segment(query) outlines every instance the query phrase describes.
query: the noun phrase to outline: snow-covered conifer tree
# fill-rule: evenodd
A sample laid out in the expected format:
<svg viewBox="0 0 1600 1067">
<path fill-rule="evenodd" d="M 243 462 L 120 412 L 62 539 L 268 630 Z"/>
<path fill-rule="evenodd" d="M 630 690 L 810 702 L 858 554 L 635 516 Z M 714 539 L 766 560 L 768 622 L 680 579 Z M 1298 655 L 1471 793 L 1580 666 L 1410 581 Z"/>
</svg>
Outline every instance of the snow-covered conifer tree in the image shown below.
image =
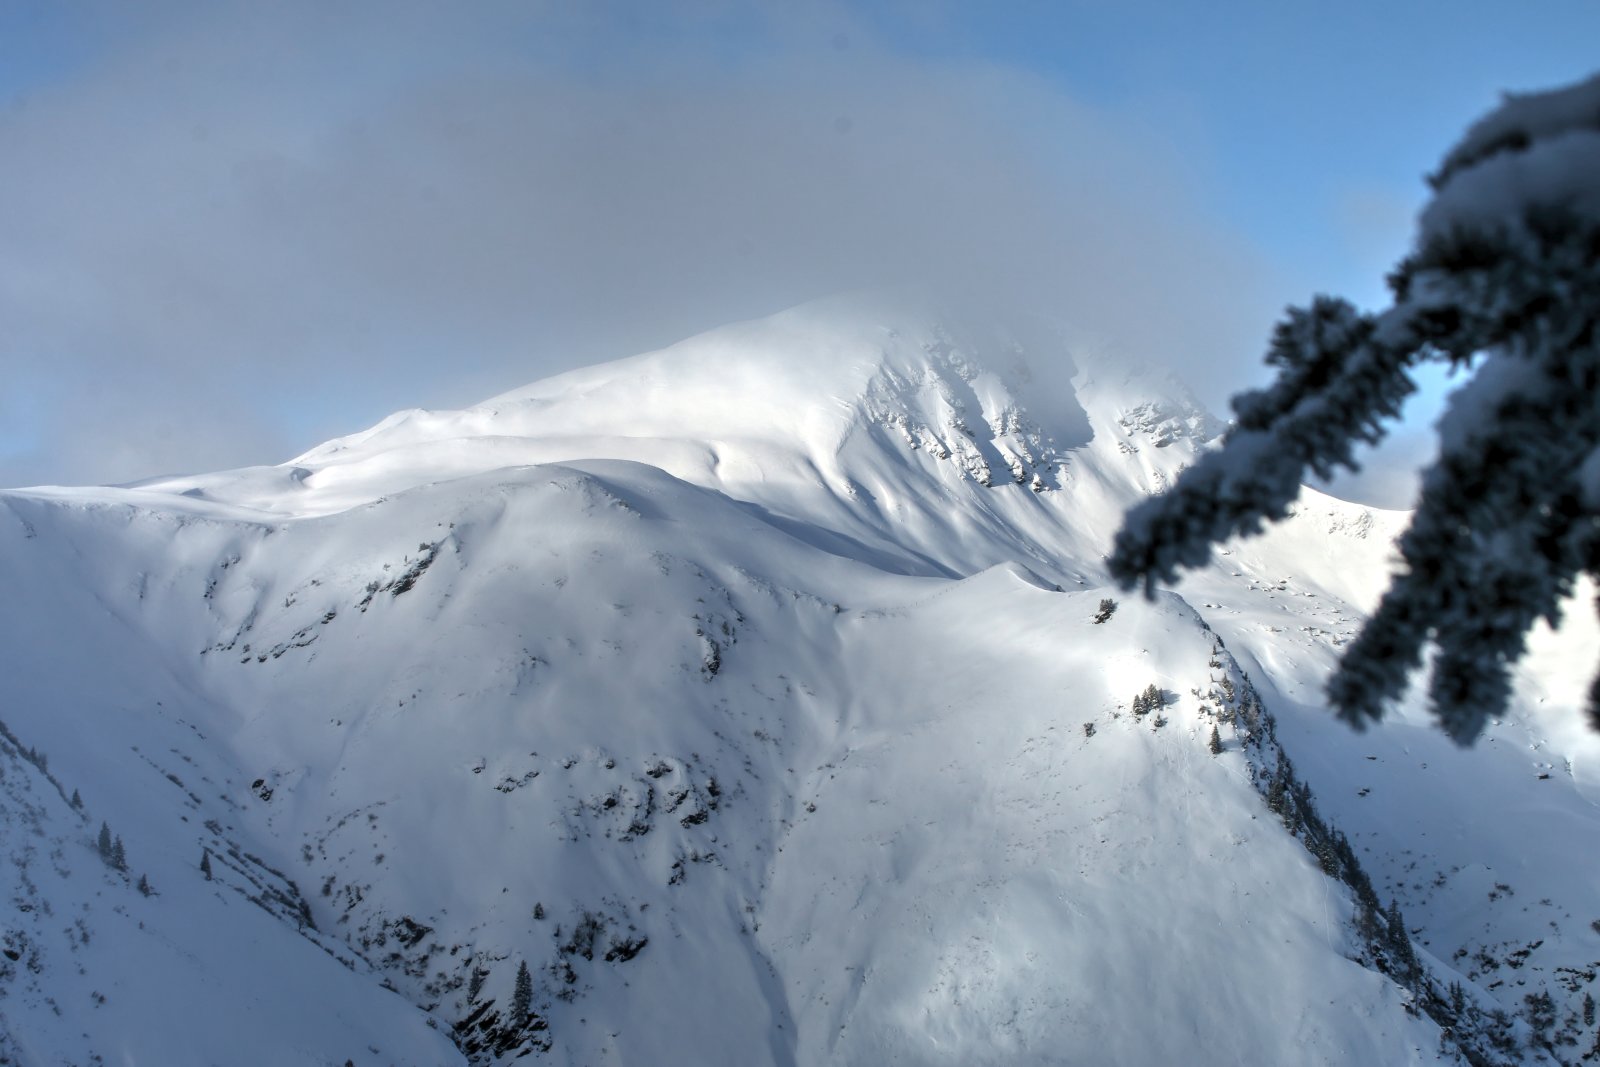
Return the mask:
<svg viewBox="0 0 1600 1067">
<path fill-rule="evenodd" d="M 1123 585 L 1175 581 L 1177 568 L 1204 566 L 1214 544 L 1285 517 L 1308 472 L 1327 479 L 1340 467 L 1355 470 L 1355 445 L 1379 440 L 1414 386 L 1407 371 L 1427 361 L 1475 371 L 1440 421 L 1440 458 L 1426 475 L 1412 524 L 1399 543 L 1404 566 L 1329 685 L 1330 704 L 1356 727 L 1376 719 L 1400 695 L 1430 642 L 1436 649 L 1429 695 L 1438 724 L 1459 743 L 1471 743 L 1509 697 L 1509 667 L 1524 651 L 1526 631 L 1541 617 L 1554 624 L 1579 572 L 1600 575 L 1600 182 L 1600 76 L 1558 91 L 1511 98 L 1475 125 L 1430 179 L 1434 198 L 1421 214 L 1414 249 L 1388 278 L 1394 302 L 1376 315 L 1326 296 L 1289 311 L 1271 338 L 1266 361 L 1280 372 L 1272 386 L 1234 398 L 1235 421 L 1222 446 L 1184 473 L 1172 491 L 1130 511 L 1109 567 Z M 1590 718 L 1600 730 L 1599 678 L 1590 698 Z"/>
<path fill-rule="evenodd" d="M 531 976 L 525 961 L 520 963 L 516 976 L 511 1006 L 511 1025 L 520 1027 L 525 1024 L 531 1011 L 532 991 Z"/>
</svg>

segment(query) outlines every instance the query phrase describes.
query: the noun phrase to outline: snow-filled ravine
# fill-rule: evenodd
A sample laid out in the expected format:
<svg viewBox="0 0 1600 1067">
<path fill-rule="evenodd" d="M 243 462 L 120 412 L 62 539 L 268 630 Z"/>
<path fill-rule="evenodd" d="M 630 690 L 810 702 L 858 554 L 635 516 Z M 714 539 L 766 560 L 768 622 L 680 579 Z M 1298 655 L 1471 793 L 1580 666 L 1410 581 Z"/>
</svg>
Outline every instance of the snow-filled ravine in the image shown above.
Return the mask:
<svg viewBox="0 0 1600 1067">
<path fill-rule="evenodd" d="M 1354 735 L 1320 708 L 1322 680 L 1381 588 L 1401 514 L 1368 510 L 1307 490 L 1295 518 L 1150 602 L 1109 588 L 1102 561 L 1124 507 L 1165 486 L 1221 428 L 1174 379 L 1106 358 L 1049 328 L 974 325 L 922 301 L 851 298 L 823 302 L 528 386 L 460 412 L 408 411 L 279 465 L 105 487 L 0 492 L 0 884 L 0 1064 L 479 1064 L 520 1057 L 555 1064 L 903 1064 L 1576 1063 L 1600 1057 L 1594 1002 L 1600 957 L 1600 745 L 1577 713 L 1596 633 L 1586 620 L 1538 641 L 1511 716 L 1471 751 L 1456 750 L 1410 705 L 1380 729 Z"/>
</svg>

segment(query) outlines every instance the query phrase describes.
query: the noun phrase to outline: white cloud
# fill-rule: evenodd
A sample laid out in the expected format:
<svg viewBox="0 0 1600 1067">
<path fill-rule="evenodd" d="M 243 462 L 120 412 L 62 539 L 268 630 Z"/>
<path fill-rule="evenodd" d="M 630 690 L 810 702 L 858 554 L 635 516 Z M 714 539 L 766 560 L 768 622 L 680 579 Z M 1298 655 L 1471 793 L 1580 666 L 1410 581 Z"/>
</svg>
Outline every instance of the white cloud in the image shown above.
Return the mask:
<svg viewBox="0 0 1600 1067">
<path fill-rule="evenodd" d="M 0 306 L 0 359 L 9 380 L 36 383 L 30 448 L 0 456 L 0 482 L 128 479 L 165 470 L 273 461 L 405 405 L 456 406 L 572 365 L 620 355 L 839 289 L 910 282 L 1046 308 L 1133 351 L 1186 364 L 1213 402 L 1252 372 L 1271 314 L 1261 267 L 1246 244 L 1209 221 L 1185 157 L 1015 69 L 895 57 L 850 19 L 821 7 L 793 16 L 774 6 L 748 26 L 744 9 L 710 3 L 694 13 L 629 28 L 616 11 L 411 5 L 265 5 L 169 10 L 128 32 L 119 50 L 0 117 Z"/>
</svg>

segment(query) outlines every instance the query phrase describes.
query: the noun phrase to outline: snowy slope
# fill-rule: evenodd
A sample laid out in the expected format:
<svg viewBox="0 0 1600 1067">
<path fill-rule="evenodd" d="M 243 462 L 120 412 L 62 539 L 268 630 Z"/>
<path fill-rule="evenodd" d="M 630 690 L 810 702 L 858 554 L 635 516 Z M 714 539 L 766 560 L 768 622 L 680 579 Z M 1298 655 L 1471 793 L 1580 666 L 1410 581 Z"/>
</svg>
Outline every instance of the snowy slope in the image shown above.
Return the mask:
<svg viewBox="0 0 1600 1067">
<path fill-rule="evenodd" d="M 822 303 L 527 387 L 461 412 L 406 412 L 278 466 L 112 487 L 0 493 L 6 607 L 0 611 L 0 667 L 13 682 L 1 719 L 49 771 L 1 744 L 13 896 L 36 902 L 9 922 L 40 959 L 0 977 L 1 1054 L 21 1062 L 452 1063 L 531 1051 L 554 1063 L 1439 1062 L 1440 1030 L 1379 961 L 1349 879 L 1330 878 L 1262 800 L 1277 745 L 1215 696 L 1218 678 L 1254 679 L 1325 815 L 1352 837 L 1385 903 L 1397 893 L 1439 974 L 1510 1010 L 1547 983 L 1576 1014 L 1589 984 L 1556 969 L 1599 954 L 1588 859 L 1559 864 L 1560 843 L 1596 824 L 1580 773 L 1538 780 L 1533 765 L 1585 744 L 1533 719 L 1470 756 L 1428 748 L 1433 735 L 1407 723 L 1356 739 L 1326 726 L 1312 703 L 1332 652 L 1377 588 L 1370 574 L 1398 520 L 1326 500 L 1178 596 L 1123 603 L 1100 625 L 1101 558 L 1123 507 L 1166 483 L 1219 428 L 1173 381 L 1094 360 L 1080 349 L 1070 388 L 1031 373 L 1068 355 L 1060 333 L 975 326 L 935 309 L 856 299 Z M 1445 831 L 1465 836 L 1422 855 L 1441 865 L 1476 847 L 1487 870 L 1537 841 L 1514 889 L 1564 914 L 1519 971 L 1542 984 L 1491 991 L 1450 954 L 1473 938 L 1525 938 L 1545 914 L 1466 905 L 1477 868 L 1430 892 L 1409 890 L 1417 854 Z M 1515 810 L 1467 825 L 1484 774 L 1504 799 L 1557 812 L 1561 831 L 1529 835 Z M 126 841 L 127 875 L 102 863 L 93 840 L 102 819 Z M 1426 749 L 1439 793 L 1423 804 L 1407 748 Z M 531 1015 L 512 1021 L 518 965 L 529 967 Z M 1159 714 L 1134 714 L 1131 697 L 1153 683 L 1164 695 Z M 1522 1025 L 1513 1059 L 1543 1058 Z M 1370 778 L 1406 807 L 1359 796 Z"/>
<path fill-rule="evenodd" d="M 1561 633 L 1540 632 L 1521 670 L 1512 715 L 1493 723 L 1475 748 L 1460 750 L 1431 724 L 1418 686 L 1384 727 L 1356 735 L 1322 711 L 1322 686 L 1341 649 L 1382 587 L 1368 585 L 1405 515 L 1361 510 L 1308 493 L 1293 521 L 1259 541 L 1232 545 L 1223 567 L 1185 582 L 1184 589 L 1255 677 L 1282 724 L 1281 736 L 1327 811 L 1353 838 L 1371 875 L 1402 905 L 1420 944 L 1489 990 L 1510 1011 L 1526 1013 L 1528 997 L 1548 992 L 1559 1007 L 1549 1037 L 1565 1062 L 1600 1058 L 1600 1040 L 1592 1024 L 1595 973 L 1600 969 L 1600 859 L 1590 847 L 1600 815 L 1600 738 L 1585 727 L 1586 673 L 1600 638 L 1592 619 L 1593 590 L 1575 597 Z"/>
</svg>

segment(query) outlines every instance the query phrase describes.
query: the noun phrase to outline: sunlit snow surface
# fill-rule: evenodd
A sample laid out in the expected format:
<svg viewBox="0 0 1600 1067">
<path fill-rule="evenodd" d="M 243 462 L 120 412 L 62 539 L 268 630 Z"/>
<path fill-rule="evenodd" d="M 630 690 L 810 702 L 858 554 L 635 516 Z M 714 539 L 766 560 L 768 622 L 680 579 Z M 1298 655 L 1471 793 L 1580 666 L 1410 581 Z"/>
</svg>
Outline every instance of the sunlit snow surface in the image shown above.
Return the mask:
<svg viewBox="0 0 1600 1067">
<path fill-rule="evenodd" d="M 1050 330 L 978 328 L 931 307 L 855 299 L 822 303 L 527 387 L 461 412 L 406 412 L 281 465 L 108 488 L 0 493 L 0 666 L 9 684 L 0 718 L 53 776 L 0 742 L 7 953 L 0 961 L 0 1055 L 22 1063 L 460 1063 L 451 1030 L 481 1006 L 508 1013 L 518 963 L 528 963 L 539 1027 L 517 1046 L 560 1064 L 1432 1063 L 1443 1059 L 1435 1025 L 1406 1011 L 1401 989 L 1357 963 L 1351 901 L 1265 808 L 1235 743 L 1213 758 L 1197 691 L 1210 688 L 1213 628 L 1257 683 L 1300 770 L 1434 957 L 1513 1010 L 1543 987 L 1576 1014 L 1600 956 L 1597 743 L 1575 725 L 1593 629 L 1546 640 L 1531 665 L 1518 718 L 1457 752 L 1413 708 L 1364 736 L 1327 721 L 1320 682 L 1378 591 L 1402 514 L 1370 511 L 1309 492 L 1294 520 L 1151 603 L 1105 588 L 1102 559 L 1125 506 L 1166 485 L 1219 428 L 1171 379 L 1121 366 Z M 1151 682 L 1172 695 L 1159 730 L 1127 706 Z M 101 821 L 125 840 L 128 875 L 110 870 L 95 851 Z M 1108 623 L 1092 622 L 1105 596 L 1121 601 Z"/>
</svg>

